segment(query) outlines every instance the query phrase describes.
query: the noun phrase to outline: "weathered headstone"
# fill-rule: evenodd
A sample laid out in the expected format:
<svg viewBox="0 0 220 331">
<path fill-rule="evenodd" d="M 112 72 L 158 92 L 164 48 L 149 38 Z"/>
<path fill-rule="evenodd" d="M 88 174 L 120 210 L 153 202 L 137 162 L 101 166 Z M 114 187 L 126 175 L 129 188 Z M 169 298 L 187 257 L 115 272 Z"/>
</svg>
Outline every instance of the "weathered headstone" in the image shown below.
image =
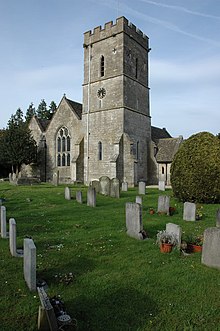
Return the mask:
<svg viewBox="0 0 220 331">
<path fill-rule="evenodd" d="M 94 188 L 95 188 L 97 194 L 98 192 L 99 194 L 100 188 L 100 182 L 97 180 L 93 180 L 91 183 L 91 187 Z"/>
<path fill-rule="evenodd" d="M 30 291 L 35 291 L 36 289 L 36 247 L 32 239 L 26 238 L 24 240 L 24 260 L 23 264 L 24 278 Z"/>
<path fill-rule="evenodd" d="M 219 208 L 216 213 L 216 226 L 219 227 L 220 227 L 220 208 Z"/>
<path fill-rule="evenodd" d="M 165 181 L 161 180 L 159 180 L 159 184 L 158 187 L 160 191 L 165 191 Z"/>
<path fill-rule="evenodd" d="M 71 191 L 69 187 L 65 187 L 65 199 L 67 200 L 71 200 Z"/>
<path fill-rule="evenodd" d="M 23 251 L 24 250 L 20 249 L 17 250 L 16 232 L 16 223 L 15 219 L 11 218 L 9 220 L 9 246 L 11 255 L 15 257 L 23 257 Z"/>
<path fill-rule="evenodd" d="M 101 176 L 99 182 L 100 180 L 100 189 L 99 193 L 105 195 L 109 196 L 110 194 L 110 181 L 109 177 L 105 176 Z"/>
<path fill-rule="evenodd" d="M 166 232 L 171 233 L 173 233 L 176 237 L 178 244 L 177 242 L 177 247 L 180 248 L 181 243 L 182 231 L 181 227 L 179 225 L 172 223 L 167 223 L 166 226 Z"/>
<path fill-rule="evenodd" d="M 220 228 L 216 227 L 212 227 L 214 228 L 207 228 L 204 232 L 203 242 L 202 253 L 202 263 L 210 267 L 212 267 L 220 269 Z"/>
<path fill-rule="evenodd" d="M 54 309 L 52 305 L 48 296 L 43 287 L 37 287 L 38 292 L 41 304 L 41 306 L 39 306 L 38 323 L 38 330 L 54 330 L 52 331 L 58 330 L 58 326 L 57 319 L 55 314 Z"/>
<path fill-rule="evenodd" d="M 185 202 L 184 204 L 183 219 L 183 220 L 190 221 L 195 221 L 196 217 L 196 204 L 194 203 L 189 202 Z"/>
<path fill-rule="evenodd" d="M 126 222 L 127 234 L 131 237 L 142 240 L 145 239 L 143 235 L 142 213 L 142 207 L 140 204 L 136 203 L 126 203 L 125 208 L 126 206 Z"/>
<path fill-rule="evenodd" d="M 128 183 L 126 182 L 122 182 L 122 185 L 121 190 L 127 192 L 128 190 Z"/>
<path fill-rule="evenodd" d="M 1 206 L 0 209 L 1 207 L 1 237 L 4 238 L 8 238 L 7 228 L 6 219 L 6 208 L 5 206 Z"/>
<path fill-rule="evenodd" d="M 117 178 L 113 178 L 112 180 L 111 178 L 110 187 L 110 195 L 111 197 L 120 198 L 120 183 L 118 179 Z"/>
<path fill-rule="evenodd" d="M 9 181 L 11 184 L 12 180 L 12 173 L 9 173 Z"/>
<path fill-rule="evenodd" d="M 83 200 L 82 199 L 82 191 L 76 191 L 76 200 L 77 202 L 82 204 Z"/>
<path fill-rule="evenodd" d="M 59 184 L 59 171 L 57 171 L 53 173 L 53 184 L 54 186 L 58 186 Z"/>
<path fill-rule="evenodd" d="M 87 205 L 91 207 L 96 207 L 96 192 L 95 188 L 89 187 L 87 193 Z"/>
<path fill-rule="evenodd" d="M 146 191 L 146 183 L 142 181 L 140 181 L 139 184 L 139 194 L 145 195 Z"/>
<path fill-rule="evenodd" d="M 136 196 L 136 203 L 138 203 L 142 205 L 142 197 L 140 196 Z"/>
<path fill-rule="evenodd" d="M 165 214 L 169 215 L 170 199 L 170 197 L 165 195 L 161 196 L 159 196 L 158 199 L 158 213 Z"/>
</svg>

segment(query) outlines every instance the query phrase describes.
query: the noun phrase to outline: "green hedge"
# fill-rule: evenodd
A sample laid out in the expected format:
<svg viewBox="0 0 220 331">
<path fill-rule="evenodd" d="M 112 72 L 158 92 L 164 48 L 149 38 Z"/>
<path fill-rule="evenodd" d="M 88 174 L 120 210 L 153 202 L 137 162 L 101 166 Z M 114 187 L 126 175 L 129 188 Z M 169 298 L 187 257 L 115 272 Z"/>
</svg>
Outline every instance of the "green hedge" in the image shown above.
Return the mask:
<svg viewBox="0 0 220 331">
<path fill-rule="evenodd" d="M 204 203 L 216 203 L 220 202 L 220 140 L 209 132 L 202 132 L 192 136 L 183 142 L 175 156 L 171 168 L 171 181 L 174 194 L 179 200 Z"/>
</svg>

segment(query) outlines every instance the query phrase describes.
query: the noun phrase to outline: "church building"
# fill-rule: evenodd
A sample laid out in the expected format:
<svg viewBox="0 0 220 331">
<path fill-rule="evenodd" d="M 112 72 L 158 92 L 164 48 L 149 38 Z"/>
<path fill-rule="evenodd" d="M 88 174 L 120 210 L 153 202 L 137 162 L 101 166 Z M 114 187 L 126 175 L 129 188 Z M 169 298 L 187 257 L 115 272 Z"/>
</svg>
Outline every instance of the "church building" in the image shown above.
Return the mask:
<svg viewBox="0 0 220 331">
<path fill-rule="evenodd" d="M 53 173 L 59 171 L 60 182 L 66 183 L 81 182 L 87 185 L 93 180 L 98 180 L 102 175 L 128 182 L 129 186 L 135 186 L 140 180 L 150 184 L 158 184 L 158 179 L 163 178 L 169 183 L 169 170 L 173 155 L 181 142 L 181 138 L 172 138 L 166 130 L 152 127 L 149 103 L 149 88 L 148 55 L 150 51 L 148 37 L 144 34 L 124 17 L 119 17 L 114 25 L 113 22 L 106 23 L 104 27 L 96 27 L 93 31 L 89 31 L 84 34 L 84 70 L 83 93 L 83 104 L 72 101 L 64 95 L 60 102 L 56 111 L 50 121 L 43 121 L 34 116 L 31 120 L 29 126 L 36 141 L 41 155 L 41 163 L 39 167 L 29 169 L 29 176 L 39 176 L 42 181 L 52 181 Z M 169 143 L 170 149 L 168 158 L 163 153 L 166 139 L 173 142 Z"/>
</svg>

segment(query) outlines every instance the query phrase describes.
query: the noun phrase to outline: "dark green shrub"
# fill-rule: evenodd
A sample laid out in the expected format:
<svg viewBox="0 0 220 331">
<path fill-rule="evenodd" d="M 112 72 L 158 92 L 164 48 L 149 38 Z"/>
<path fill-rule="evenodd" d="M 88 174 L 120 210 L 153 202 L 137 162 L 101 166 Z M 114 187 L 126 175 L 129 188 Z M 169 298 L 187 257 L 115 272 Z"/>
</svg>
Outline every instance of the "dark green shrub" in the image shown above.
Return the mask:
<svg viewBox="0 0 220 331">
<path fill-rule="evenodd" d="M 220 140 L 209 132 L 202 132 L 192 136 L 183 142 L 175 156 L 171 166 L 171 180 L 173 191 L 175 196 L 182 201 L 186 201 L 206 203 L 216 203 L 220 202 Z"/>
</svg>

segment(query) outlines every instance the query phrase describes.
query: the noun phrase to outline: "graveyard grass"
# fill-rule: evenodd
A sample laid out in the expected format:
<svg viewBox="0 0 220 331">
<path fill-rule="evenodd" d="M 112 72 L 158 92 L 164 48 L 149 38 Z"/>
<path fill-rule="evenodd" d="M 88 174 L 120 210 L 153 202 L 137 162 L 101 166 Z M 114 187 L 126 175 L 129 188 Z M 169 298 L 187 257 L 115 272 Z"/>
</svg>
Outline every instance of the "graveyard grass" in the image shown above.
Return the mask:
<svg viewBox="0 0 220 331">
<path fill-rule="evenodd" d="M 173 198 L 171 189 L 161 193 L 156 189 L 148 188 L 147 193 L 143 198 L 143 223 L 150 239 L 143 241 L 136 240 L 126 235 L 125 220 L 125 202 L 135 202 L 137 187 L 121 193 L 122 198 L 118 199 L 97 195 L 97 208 L 86 206 L 86 187 L 69 186 L 74 197 L 76 190 L 82 189 L 84 204 L 79 204 L 74 199 L 69 201 L 64 199 L 64 186 L 54 187 L 48 184 L 42 184 L 38 186 L 11 186 L 7 183 L 0 183 L 0 198 L 6 198 L 5 204 L 7 211 L 7 222 L 11 216 L 16 219 L 17 227 L 17 247 L 22 248 L 24 236 L 33 237 L 37 250 L 37 278 L 47 280 L 49 296 L 59 295 L 64 300 L 67 312 L 78 321 L 78 331 L 104 331 L 191 330 L 220 330 L 219 300 L 220 282 L 220 271 L 202 265 L 200 252 L 183 258 L 177 250 L 169 254 L 160 254 L 159 247 L 155 244 L 157 231 L 165 229 L 165 224 L 169 222 L 179 224 L 185 233 L 202 234 L 205 228 L 215 226 L 217 205 L 203 205 L 204 218 L 196 223 L 183 221 L 183 204 L 178 202 Z M 10 256 L 8 240 L 0 238 L 1 315 L 0 330 L 5 331 L 37 330 L 38 307 L 40 304 L 37 292 L 29 292 L 23 277 L 23 259 Z M 149 214 L 149 207 L 157 209 L 158 195 L 171 195 L 171 205 L 176 207 L 176 213 L 172 216 Z"/>
</svg>

